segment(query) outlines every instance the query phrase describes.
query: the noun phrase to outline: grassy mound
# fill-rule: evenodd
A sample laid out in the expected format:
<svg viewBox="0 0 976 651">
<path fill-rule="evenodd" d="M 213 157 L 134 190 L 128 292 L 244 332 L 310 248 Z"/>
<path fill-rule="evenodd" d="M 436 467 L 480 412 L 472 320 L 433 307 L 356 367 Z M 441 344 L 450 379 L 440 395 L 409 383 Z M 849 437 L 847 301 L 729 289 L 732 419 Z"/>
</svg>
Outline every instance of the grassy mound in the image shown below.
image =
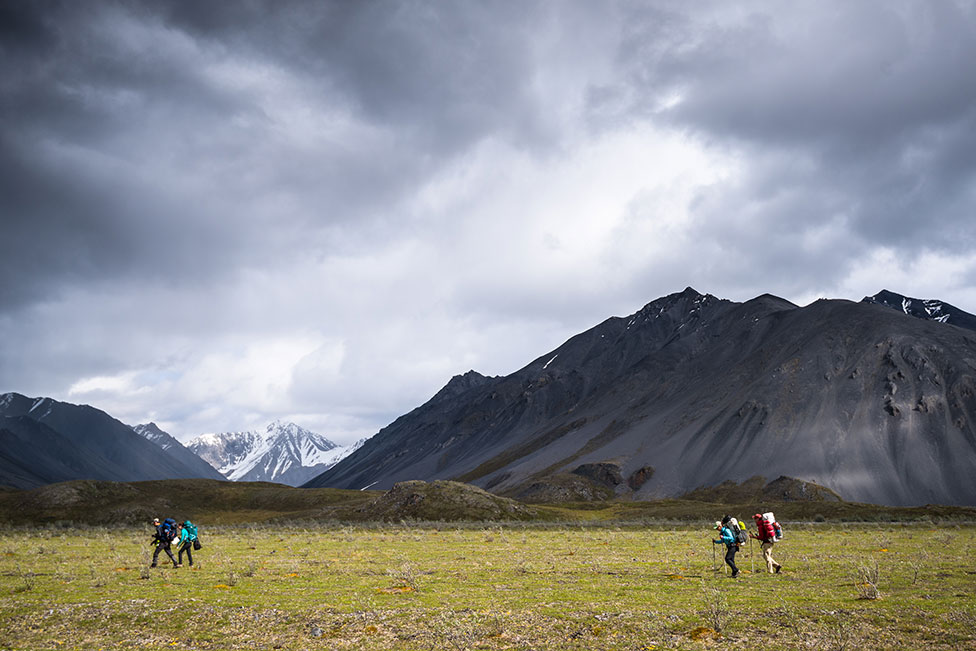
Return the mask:
<svg viewBox="0 0 976 651">
<path fill-rule="evenodd" d="M 755 476 L 738 484 L 733 481 L 727 481 L 712 487 L 701 487 L 684 495 L 682 499 L 735 504 L 749 502 L 842 502 L 842 497 L 830 489 L 814 483 L 784 476 L 767 483 L 763 476 Z"/>
<path fill-rule="evenodd" d="M 451 481 L 439 481 L 427 482 L 416 480 L 398 483 L 383 495 L 359 509 L 360 516 L 368 520 L 396 521 L 403 519 L 426 521 L 527 521 L 541 518 L 538 511 L 514 500 L 492 494 L 472 485 Z"/>
</svg>

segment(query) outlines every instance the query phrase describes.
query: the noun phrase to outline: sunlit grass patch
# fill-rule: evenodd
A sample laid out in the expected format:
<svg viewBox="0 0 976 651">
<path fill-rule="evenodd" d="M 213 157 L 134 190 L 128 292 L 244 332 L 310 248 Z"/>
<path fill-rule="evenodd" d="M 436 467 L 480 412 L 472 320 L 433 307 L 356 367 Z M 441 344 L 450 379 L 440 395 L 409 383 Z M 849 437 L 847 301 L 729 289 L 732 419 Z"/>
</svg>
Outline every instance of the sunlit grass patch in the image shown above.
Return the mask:
<svg viewBox="0 0 976 651">
<path fill-rule="evenodd" d="M 305 649 L 622 649 L 693 648 L 729 642 L 765 648 L 841 648 L 869 635 L 874 649 L 976 647 L 976 570 L 968 544 L 976 528 L 823 525 L 790 527 L 790 538 L 774 547 L 774 555 L 786 568 L 779 576 L 766 573 L 758 548 L 744 549 L 736 559 L 743 575 L 733 581 L 715 561 L 707 527 L 440 527 L 215 527 L 207 530 L 207 547 L 194 556 L 195 568 L 164 566 L 147 571 L 146 531 L 13 531 L 0 535 L 0 549 L 18 550 L 12 555 L 0 554 L 0 641 L 10 649 L 70 648 Z M 863 583 L 873 584 L 882 598 L 862 596 Z"/>
</svg>

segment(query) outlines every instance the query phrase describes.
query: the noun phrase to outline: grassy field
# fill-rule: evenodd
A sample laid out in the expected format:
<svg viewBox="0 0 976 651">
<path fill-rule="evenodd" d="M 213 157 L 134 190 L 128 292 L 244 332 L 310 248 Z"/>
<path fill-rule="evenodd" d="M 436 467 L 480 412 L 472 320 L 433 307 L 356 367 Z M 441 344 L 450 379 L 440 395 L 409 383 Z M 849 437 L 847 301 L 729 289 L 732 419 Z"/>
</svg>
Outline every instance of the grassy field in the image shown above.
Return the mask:
<svg viewBox="0 0 976 651">
<path fill-rule="evenodd" d="M 0 534 L 0 649 L 622 649 L 698 649 L 731 643 L 754 649 L 976 649 L 976 557 L 972 549 L 976 526 L 950 524 L 872 525 L 811 524 L 787 526 L 786 537 L 773 552 L 785 569 L 779 576 L 762 572 L 760 555 L 738 554 L 743 575 L 735 581 L 713 567 L 721 563 L 721 549 L 712 549 L 708 527 L 627 527 L 571 525 L 427 527 L 403 525 L 342 527 L 232 526 L 208 528 L 204 522 L 195 566 L 150 568 L 149 527 L 125 529 L 9 529 Z"/>
</svg>

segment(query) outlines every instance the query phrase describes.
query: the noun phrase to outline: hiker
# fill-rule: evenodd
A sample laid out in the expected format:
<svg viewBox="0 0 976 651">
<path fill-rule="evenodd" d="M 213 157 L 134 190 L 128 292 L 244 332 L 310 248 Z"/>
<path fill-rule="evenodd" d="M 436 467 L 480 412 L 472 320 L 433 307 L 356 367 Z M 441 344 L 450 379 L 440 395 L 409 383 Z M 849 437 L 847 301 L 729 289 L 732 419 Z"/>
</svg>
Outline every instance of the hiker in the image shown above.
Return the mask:
<svg viewBox="0 0 976 651">
<path fill-rule="evenodd" d="M 193 567 L 193 560 L 191 551 L 197 538 L 197 527 L 187 520 L 177 525 L 180 533 L 178 552 L 178 562 L 177 567 L 182 566 L 182 558 L 185 551 L 189 566 Z"/>
<path fill-rule="evenodd" d="M 778 525 L 771 520 L 766 518 L 761 514 L 755 514 L 753 517 L 756 523 L 757 529 L 757 533 L 750 532 L 750 536 L 760 541 L 761 550 L 769 573 L 779 573 L 783 567 L 779 563 L 774 560 L 771 554 L 771 550 L 776 540 L 776 529 Z"/>
<path fill-rule="evenodd" d="M 719 531 L 720 539 L 713 540 L 713 544 L 725 544 L 727 548 L 725 559 L 726 564 L 731 568 L 732 572 L 731 578 L 737 578 L 739 575 L 739 571 L 735 563 L 735 555 L 738 550 L 738 542 L 729 524 L 730 516 L 726 516 L 721 522 L 715 522 L 714 529 Z"/>
<path fill-rule="evenodd" d="M 150 567 L 156 567 L 158 558 L 161 551 L 165 551 L 168 556 L 173 563 L 174 567 L 178 566 L 176 558 L 173 555 L 170 547 L 175 531 L 175 521 L 170 518 L 166 518 L 161 524 L 158 518 L 153 518 L 153 524 L 155 528 L 155 532 L 150 544 L 155 544 L 155 549 Z"/>
</svg>

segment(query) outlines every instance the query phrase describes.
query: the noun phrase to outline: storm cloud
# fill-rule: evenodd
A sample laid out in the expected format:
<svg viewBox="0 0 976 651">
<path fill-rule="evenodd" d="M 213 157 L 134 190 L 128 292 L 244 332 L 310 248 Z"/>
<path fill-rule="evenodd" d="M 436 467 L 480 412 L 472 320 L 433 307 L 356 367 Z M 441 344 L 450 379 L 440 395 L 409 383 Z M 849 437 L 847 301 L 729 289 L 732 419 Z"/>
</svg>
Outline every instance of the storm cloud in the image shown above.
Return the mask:
<svg viewBox="0 0 976 651">
<path fill-rule="evenodd" d="M 153 420 L 181 439 L 204 432 L 246 429 L 283 417 L 344 443 L 372 433 L 433 395 L 452 375 L 471 370 L 505 375 L 610 315 L 623 315 L 684 286 L 739 301 L 770 292 L 801 304 L 822 296 L 857 299 L 885 288 L 913 296 L 942 299 L 976 313 L 976 80 L 976 4 L 969 2 L 684 3 L 654 2 L 20 2 L 0 3 L 0 389 L 95 405 L 131 423 Z"/>
</svg>

